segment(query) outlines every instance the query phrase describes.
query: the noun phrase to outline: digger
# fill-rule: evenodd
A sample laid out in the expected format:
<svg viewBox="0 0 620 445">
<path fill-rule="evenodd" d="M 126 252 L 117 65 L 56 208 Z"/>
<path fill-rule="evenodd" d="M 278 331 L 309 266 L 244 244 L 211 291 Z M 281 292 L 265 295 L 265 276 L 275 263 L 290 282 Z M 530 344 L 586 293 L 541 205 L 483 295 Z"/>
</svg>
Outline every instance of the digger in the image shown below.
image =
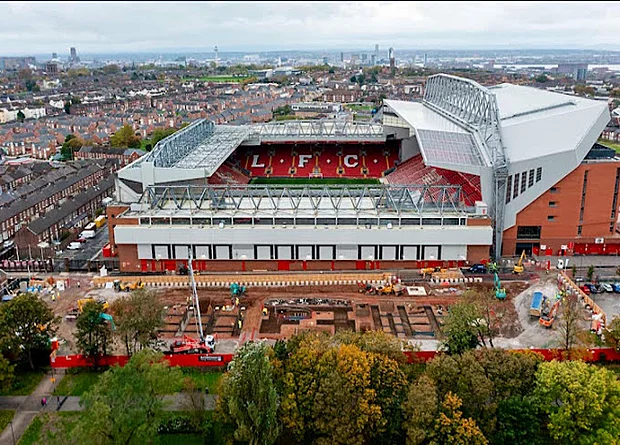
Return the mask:
<svg viewBox="0 0 620 445">
<path fill-rule="evenodd" d="M 120 292 L 123 291 L 128 292 L 139 289 L 143 289 L 145 287 L 145 283 L 140 280 L 137 281 L 132 283 L 121 282 L 120 280 L 115 280 L 114 283 L 114 288 L 116 292 Z"/>
<path fill-rule="evenodd" d="M 390 283 L 383 285 L 373 285 L 369 283 L 358 282 L 358 290 L 360 293 L 364 293 L 372 295 L 397 295 L 399 296 L 403 294 L 403 288 L 401 285 Z"/>
<path fill-rule="evenodd" d="M 420 272 L 423 278 L 426 278 L 427 275 L 439 272 L 443 273 L 447 271 L 447 269 L 442 268 L 438 266 L 436 267 L 429 267 L 420 269 Z"/>
<path fill-rule="evenodd" d="M 102 299 L 95 300 L 95 298 L 91 297 L 86 297 L 88 298 L 79 299 L 77 302 L 78 313 L 82 313 L 83 311 L 84 305 L 89 302 L 95 302 L 102 303 L 103 305 L 103 309 L 104 311 L 108 310 L 109 306 L 108 302 Z"/>
</svg>

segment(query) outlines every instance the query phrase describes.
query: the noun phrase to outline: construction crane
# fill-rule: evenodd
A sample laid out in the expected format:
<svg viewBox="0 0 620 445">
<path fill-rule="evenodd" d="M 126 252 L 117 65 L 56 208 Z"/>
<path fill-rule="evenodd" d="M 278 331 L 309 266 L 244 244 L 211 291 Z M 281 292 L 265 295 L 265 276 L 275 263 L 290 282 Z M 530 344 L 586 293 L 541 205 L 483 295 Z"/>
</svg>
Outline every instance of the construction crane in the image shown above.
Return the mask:
<svg viewBox="0 0 620 445">
<path fill-rule="evenodd" d="M 518 274 L 523 273 L 524 271 L 523 262 L 526 256 L 526 252 L 527 251 L 523 250 L 518 262 L 514 265 L 513 269 L 513 273 Z"/>
<path fill-rule="evenodd" d="M 506 289 L 501 287 L 501 282 L 498 274 L 495 270 L 494 277 L 494 285 L 496 299 L 503 300 L 506 298 Z"/>
</svg>

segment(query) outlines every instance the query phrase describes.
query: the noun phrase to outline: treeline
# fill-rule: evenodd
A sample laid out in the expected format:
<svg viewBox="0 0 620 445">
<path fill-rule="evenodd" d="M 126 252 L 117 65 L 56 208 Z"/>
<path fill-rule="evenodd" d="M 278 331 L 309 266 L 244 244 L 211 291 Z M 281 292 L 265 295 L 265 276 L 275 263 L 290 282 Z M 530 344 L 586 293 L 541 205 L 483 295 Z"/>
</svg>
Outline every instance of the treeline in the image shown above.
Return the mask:
<svg viewBox="0 0 620 445">
<path fill-rule="evenodd" d="M 612 371 L 579 361 L 543 362 L 542 357 L 532 352 L 520 353 L 490 348 L 471 350 L 458 354 L 439 356 L 427 364 L 407 364 L 400 341 L 381 332 L 358 334 L 347 332 L 330 336 L 320 333 L 307 333 L 294 337 L 287 342 L 279 341 L 272 347 L 264 343 L 248 343 L 241 348 L 223 379 L 217 407 L 217 416 L 234 442 L 256 444 L 403 444 L 411 445 L 470 444 L 615 444 L 620 436 L 620 383 Z"/>
</svg>

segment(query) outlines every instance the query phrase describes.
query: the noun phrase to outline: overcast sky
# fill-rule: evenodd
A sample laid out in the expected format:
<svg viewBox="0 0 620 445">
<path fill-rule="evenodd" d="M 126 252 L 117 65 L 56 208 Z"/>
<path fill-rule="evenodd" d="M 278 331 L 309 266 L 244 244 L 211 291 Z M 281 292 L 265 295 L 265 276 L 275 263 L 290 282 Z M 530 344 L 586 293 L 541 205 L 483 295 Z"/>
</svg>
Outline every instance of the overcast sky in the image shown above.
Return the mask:
<svg viewBox="0 0 620 445">
<path fill-rule="evenodd" d="M 206 3 L 124 2 L 0 2 L 0 55 L 24 55 L 57 52 L 65 56 L 71 46 L 77 47 L 79 53 L 96 53 L 189 50 L 210 52 L 215 44 L 222 51 L 373 49 L 376 42 L 384 49 L 391 45 L 396 49 L 527 49 L 534 48 L 557 49 L 619 49 L 618 28 L 620 21 L 620 2 L 488 2 L 289 2 L 210 2 Z"/>
</svg>

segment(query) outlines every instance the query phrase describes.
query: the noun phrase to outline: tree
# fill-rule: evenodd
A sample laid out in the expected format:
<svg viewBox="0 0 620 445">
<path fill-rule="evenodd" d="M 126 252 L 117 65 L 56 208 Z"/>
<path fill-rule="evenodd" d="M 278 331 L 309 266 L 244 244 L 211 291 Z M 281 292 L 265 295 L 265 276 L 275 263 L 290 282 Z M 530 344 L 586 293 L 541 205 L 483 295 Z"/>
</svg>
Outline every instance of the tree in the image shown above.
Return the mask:
<svg viewBox="0 0 620 445">
<path fill-rule="evenodd" d="M 112 147 L 129 148 L 139 148 L 141 144 L 141 140 L 140 137 L 136 136 L 133 127 L 129 125 L 125 125 L 115 133 L 110 139 L 110 143 Z"/>
<path fill-rule="evenodd" d="M 239 351 L 223 379 L 221 386 L 222 390 L 218 403 L 218 412 L 225 421 L 233 423 L 236 427 L 234 435 L 236 440 L 247 442 L 251 445 L 269 445 L 274 443 L 278 437 L 280 430 L 277 414 L 279 403 L 272 375 L 272 368 L 268 355 L 268 347 L 263 343 L 247 343 Z"/>
<path fill-rule="evenodd" d="M 173 127 L 168 127 L 170 128 L 158 128 L 153 131 L 150 141 L 151 141 L 151 145 L 154 146 L 160 141 L 169 136 L 173 134 L 177 131 L 177 129 Z"/>
<path fill-rule="evenodd" d="M 620 316 L 615 316 L 606 328 L 604 332 L 605 343 L 609 346 L 615 349 L 616 351 L 620 351 Z"/>
<path fill-rule="evenodd" d="M 424 444 L 433 445 L 453 444 L 464 445 L 479 445 L 489 443 L 473 418 L 463 418 L 463 414 L 460 410 L 462 403 L 459 397 L 449 391 L 440 403 L 442 398 L 438 396 L 437 389 L 432 380 L 423 375 L 410 387 L 406 401 L 403 405 L 406 420 L 404 426 L 407 434 L 406 445 L 420 445 Z"/>
<path fill-rule="evenodd" d="M 108 344 L 111 338 L 111 329 L 109 323 L 99 315 L 104 312 L 103 303 L 89 301 L 83 307 L 83 311 L 78 317 L 76 323 L 77 332 L 76 335 L 77 345 L 81 353 L 85 356 L 93 359 L 95 366 L 98 366 L 98 358 L 107 354 Z"/>
<path fill-rule="evenodd" d="M 545 83 L 549 80 L 547 76 L 544 74 L 540 74 L 542 75 L 537 76 L 535 80 L 536 80 L 537 83 Z"/>
<path fill-rule="evenodd" d="M 74 152 L 79 150 L 84 145 L 84 141 L 78 137 L 73 134 L 67 135 L 63 144 L 61 148 L 61 154 L 64 160 L 74 160 Z"/>
<path fill-rule="evenodd" d="M 502 428 L 504 420 L 498 413 L 498 409 L 504 401 L 514 398 L 520 400 L 531 395 L 535 380 L 538 366 L 542 360 L 540 356 L 530 353 L 514 353 L 499 349 L 468 350 L 461 355 L 448 355 L 438 356 L 427 365 L 426 374 L 433 382 L 436 387 L 439 398 L 443 400 L 448 392 L 453 392 L 461 399 L 464 415 L 474 418 L 486 436 L 492 438 L 498 428 Z"/>
<path fill-rule="evenodd" d="M 21 111 L 23 110 L 19 110 L 17 114 L 17 118 L 19 122 L 23 123 L 25 119 L 25 114 Z"/>
<path fill-rule="evenodd" d="M 125 346 L 127 355 L 132 355 L 147 346 L 153 341 L 157 339 L 157 329 L 163 325 L 163 319 L 162 317 L 164 305 L 162 304 L 158 295 L 144 289 L 140 289 L 135 291 L 128 297 L 116 300 L 112 305 L 111 310 L 114 314 L 115 323 L 117 327 L 116 333 Z"/>
<path fill-rule="evenodd" d="M 66 114 L 71 114 L 71 102 L 69 101 L 65 101 L 64 106 L 64 110 Z"/>
<path fill-rule="evenodd" d="M 54 336 L 59 320 L 46 303 L 34 294 L 25 293 L 0 306 L 0 343 L 7 354 L 22 358 L 26 357 L 31 368 L 35 369 L 32 352 L 36 350 L 49 348 L 50 338 Z"/>
<path fill-rule="evenodd" d="M 14 367 L 4 356 L 0 354 L 0 391 L 6 391 L 11 387 L 14 380 Z"/>
<path fill-rule="evenodd" d="M 547 428 L 551 439 L 557 444 L 614 444 L 620 436 L 620 383 L 612 371 L 578 361 L 552 362 L 540 364 L 537 376 L 535 393 L 539 400 L 541 409 L 547 417 Z"/>
<path fill-rule="evenodd" d="M 168 362 L 163 359 L 163 354 L 148 350 L 143 350 L 132 357 L 124 367 L 115 367 L 103 374 L 95 386 L 83 395 L 81 401 L 84 411 L 71 435 L 75 443 L 104 444 L 133 444 L 152 443 L 157 433 L 157 428 L 162 418 L 164 406 L 163 397 L 180 386 L 183 379 L 181 370 L 176 367 L 170 367 Z"/>
<path fill-rule="evenodd" d="M 449 312 L 442 329 L 443 340 L 441 342 L 441 346 L 450 354 L 460 354 L 470 349 L 474 349 L 481 343 L 479 338 L 484 338 L 484 332 L 480 331 L 481 327 L 479 322 L 480 316 L 475 305 L 468 303 L 458 303 L 449 307 Z"/>
<path fill-rule="evenodd" d="M 588 337 L 588 330 L 584 329 L 581 325 L 585 315 L 584 311 L 576 295 L 563 295 L 561 302 L 561 315 L 557 321 L 557 330 L 559 337 L 559 345 L 565 352 L 569 358 L 576 353 L 581 348 L 589 346 L 590 341 Z"/>
<path fill-rule="evenodd" d="M 591 282 L 594 274 L 595 269 L 593 265 L 589 265 L 587 271 L 587 278 L 589 282 Z"/>
</svg>

